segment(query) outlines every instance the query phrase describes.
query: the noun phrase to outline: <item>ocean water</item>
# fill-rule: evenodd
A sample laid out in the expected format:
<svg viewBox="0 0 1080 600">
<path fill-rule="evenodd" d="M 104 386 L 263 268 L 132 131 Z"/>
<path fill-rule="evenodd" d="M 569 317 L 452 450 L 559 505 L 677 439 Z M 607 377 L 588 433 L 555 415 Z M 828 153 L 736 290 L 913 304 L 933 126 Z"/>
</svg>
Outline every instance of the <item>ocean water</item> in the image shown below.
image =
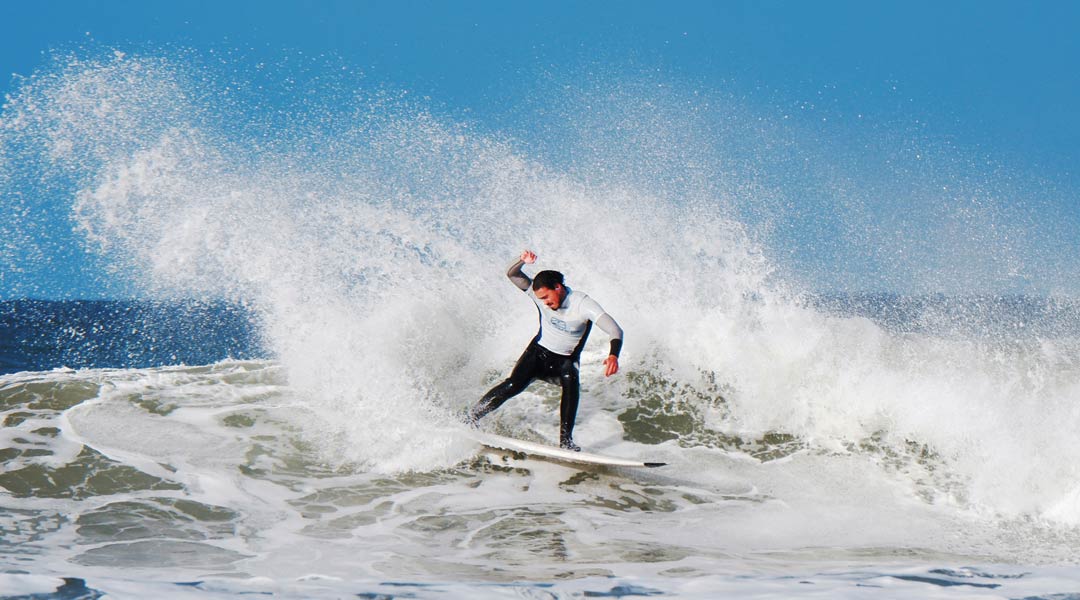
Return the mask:
<svg viewBox="0 0 1080 600">
<path fill-rule="evenodd" d="M 827 278 L 788 260 L 776 194 L 729 165 L 746 165 L 746 142 L 704 147 L 664 111 L 685 115 L 660 97 L 645 116 L 633 89 L 609 96 L 625 127 L 602 131 L 586 119 L 564 143 L 562 163 L 530 144 L 443 117 L 392 94 L 331 86 L 329 99 L 271 112 L 244 83 L 224 85 L 187 55 L 133 56 L 117 53 L 62 58 L 23 82 L 1 115 L 6 258 L 80 257 L 105 283 L 137 300 L 61 301 L 14 299 L 0 303 L 0 598 L 343 598 L 549 598 L 580 597 L 1067 598 L 1080 596 L 1080 403 L 1080 304 L 1066 293 L 988 293 L 1024 269 L 1024 247 L 993 245 L 994 205 L 938 210 L 944 228 L 916 235 L 946 239 L 965 223 L 973 229 L 920 277 L 908 263 L 896 267 L 913 281 L 963 284 L 939 293 L 821 293 Z M 510 367 L 535 330 L 535 312 L 504 278 L 505 268 L 525 245 L 602 303 L 628 333 L 619 376 L 604 379 L 600 365 L 606 345 L 599 332 L 582 356 L 582 401 L 575 438 L 587 450 L 669 464 L 646 471 L 576 467 L 485 449 L 471 439 L 459 415 Z M 490 431 L 542 441 L 556 436 L 557 390 L 538 383 L 483 421 Z M 844 243 L 885 243 L 879 230 Z M 4 274 L 19 284 L 19 263 Z"/>
</svg>

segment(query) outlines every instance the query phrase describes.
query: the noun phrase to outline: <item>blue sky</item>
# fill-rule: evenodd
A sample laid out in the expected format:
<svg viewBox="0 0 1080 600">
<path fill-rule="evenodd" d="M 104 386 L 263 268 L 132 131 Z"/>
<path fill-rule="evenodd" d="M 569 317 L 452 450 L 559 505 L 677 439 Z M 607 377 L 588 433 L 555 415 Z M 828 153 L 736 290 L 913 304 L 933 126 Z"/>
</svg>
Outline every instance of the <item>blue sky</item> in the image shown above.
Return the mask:
<svg viewBox="0 0 1080 600">
<path fill-rule="evenodd" d="M 450 106 L 487 114 L 531 87 L 539 71 L 593 64 L 663 69 L 702 81 L 773 90 L 791 99 L 809 98 L 822 86 L 838 86 L 851 102 L 864 102 L 875 93 L 897 84 L 923 107 L 939 107 L 954 118 L 955 131 L 976 142 L 1008 147 L 1074 171 L 1080 154 L 1080 118 L 1076 117 L 1080 88 L 1075 74 L 1080 63 L 1080 42 L 1074 28 L 1080 21 L 1080 5 L 1074 2 L 767 2 L 334 2 L 214 1 L 159 2 L 55 0 L 37 3 L 7 3 L 0 31 L 0 71 L 4 91 L 10 91 L 10 73 L 28 74 L 43 63 L 42 52 L 54 48 L 70 48 L 90 38 L 103 45 L 152 49 L 166 45 L 252 48 L 271 57 L 296 49 L 312 55 L 335 53 L 364 71 L 368 77 L 433 97 Z"/>
<path fill-rule="evenodd" d="M 740 2 L 513 2 L 203 1 L 54 1 L 5 3 L 0 24 L 0 92 L 12 93 L 13 73 L 28 75 L 46 64 L 49 50 L 74 51 L 87 44 L 133 52 L 236 50 L 255 60 L 281 61 L 283 57 L 331 57 L 361 72 L 366 80 L 422 95 L 452 117 L 473 120 L 527 139 L 531 134 L 528 107 L 541 79 L 599 69 L 611 72 L 654 72 L 704 88 L 718 89 L 778 109 L 816 101 L 829 114 L 856 112 L 927 125 L 934 136 L 949 140 L 974 156 L 984 154 L 1025 177 L 1046 178 L 1057 188 L 1056 211 L 1076 211 L 1073 194 L 1080 179 L 1080 64 L 1080 2 L 839 2 L 754 1 Z M 69 296 L 82 294 L 77 265 L 39 270 L 39 295 Z"/>
</svg>

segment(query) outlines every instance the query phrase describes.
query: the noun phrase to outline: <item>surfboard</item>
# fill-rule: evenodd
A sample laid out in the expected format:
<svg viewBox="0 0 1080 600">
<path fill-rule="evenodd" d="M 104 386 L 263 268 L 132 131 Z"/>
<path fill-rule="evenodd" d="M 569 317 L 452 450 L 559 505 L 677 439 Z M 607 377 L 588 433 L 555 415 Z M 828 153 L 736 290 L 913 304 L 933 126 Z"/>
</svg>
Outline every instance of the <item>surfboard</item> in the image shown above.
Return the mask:
<svg viewBox="0 0 1080 600">
<path fill-rule="evenodd" d="M 483 432 L 474 432 L 473 436 L 481 443 L 492 448 L 519 452 L 529 455 L 570 463 L 625 467 L 652 468 L 667 465 L 661 462 L 646 462 L 607 456 L 585 452 L 577 452 L 546 445 Z"/>
</svg>

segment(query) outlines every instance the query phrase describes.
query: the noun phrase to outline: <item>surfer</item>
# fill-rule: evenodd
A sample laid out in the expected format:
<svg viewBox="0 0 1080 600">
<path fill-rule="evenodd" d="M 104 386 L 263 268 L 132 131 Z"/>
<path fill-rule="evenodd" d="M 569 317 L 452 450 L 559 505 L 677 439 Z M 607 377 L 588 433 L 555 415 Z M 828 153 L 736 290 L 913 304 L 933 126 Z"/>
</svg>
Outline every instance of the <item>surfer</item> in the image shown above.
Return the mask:
<svg viewBox="0 0 1080 600">
<path fill-rule="evenodd" d="M 525 389 L 535 379 L 541 379 L 562 387 L 560 414 L 560 448 L 581 451 L 572 438 L 579 398 L 579 357 L 594 323 L 610 336 L 610 349 L 608 357 L 603 361 L 605 376 L 614 375 L 619 370 L 618 357 L 622 346 L 623 332 L 614 319 L 603 310 L 597 302 L 585 294 L 565 286 L 562 272 L 547 270 L 541 271 L 532 279 L 523 273 L 522 266 L 536 262 L 537 255 L 526 249 L 507 272 L 507 277 L 537 305 L 540 322 L 539 330 L 515 365 L 509 377 L 488 391 L 469 413 L 467 420 L 473 424 Z"/>
</svg>

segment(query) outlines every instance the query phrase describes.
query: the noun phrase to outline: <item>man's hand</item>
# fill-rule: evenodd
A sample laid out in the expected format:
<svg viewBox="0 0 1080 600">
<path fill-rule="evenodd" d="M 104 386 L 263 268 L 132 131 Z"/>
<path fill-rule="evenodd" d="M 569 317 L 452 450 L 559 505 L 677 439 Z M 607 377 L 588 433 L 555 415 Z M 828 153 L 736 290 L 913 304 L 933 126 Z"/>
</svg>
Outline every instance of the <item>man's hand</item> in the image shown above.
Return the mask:
<svg viewBox="0 0 1080 600">
<path fill-rule="evenodd" d="M 614 355 L 609 355 L 604 361 L 603 363 L 605 367 L 605 376 L 608 377 L 618 372 L 619 365 L 618 364 L 618 358 Z"/>
<path fill-rule="evenodd" d="M 537 257 L 532 251 L 528 250 L 524 250 L 521 255 L 520 258 L 521 261 L 527 264 L 532 264 L 536 261 Z"/>
</svg>

